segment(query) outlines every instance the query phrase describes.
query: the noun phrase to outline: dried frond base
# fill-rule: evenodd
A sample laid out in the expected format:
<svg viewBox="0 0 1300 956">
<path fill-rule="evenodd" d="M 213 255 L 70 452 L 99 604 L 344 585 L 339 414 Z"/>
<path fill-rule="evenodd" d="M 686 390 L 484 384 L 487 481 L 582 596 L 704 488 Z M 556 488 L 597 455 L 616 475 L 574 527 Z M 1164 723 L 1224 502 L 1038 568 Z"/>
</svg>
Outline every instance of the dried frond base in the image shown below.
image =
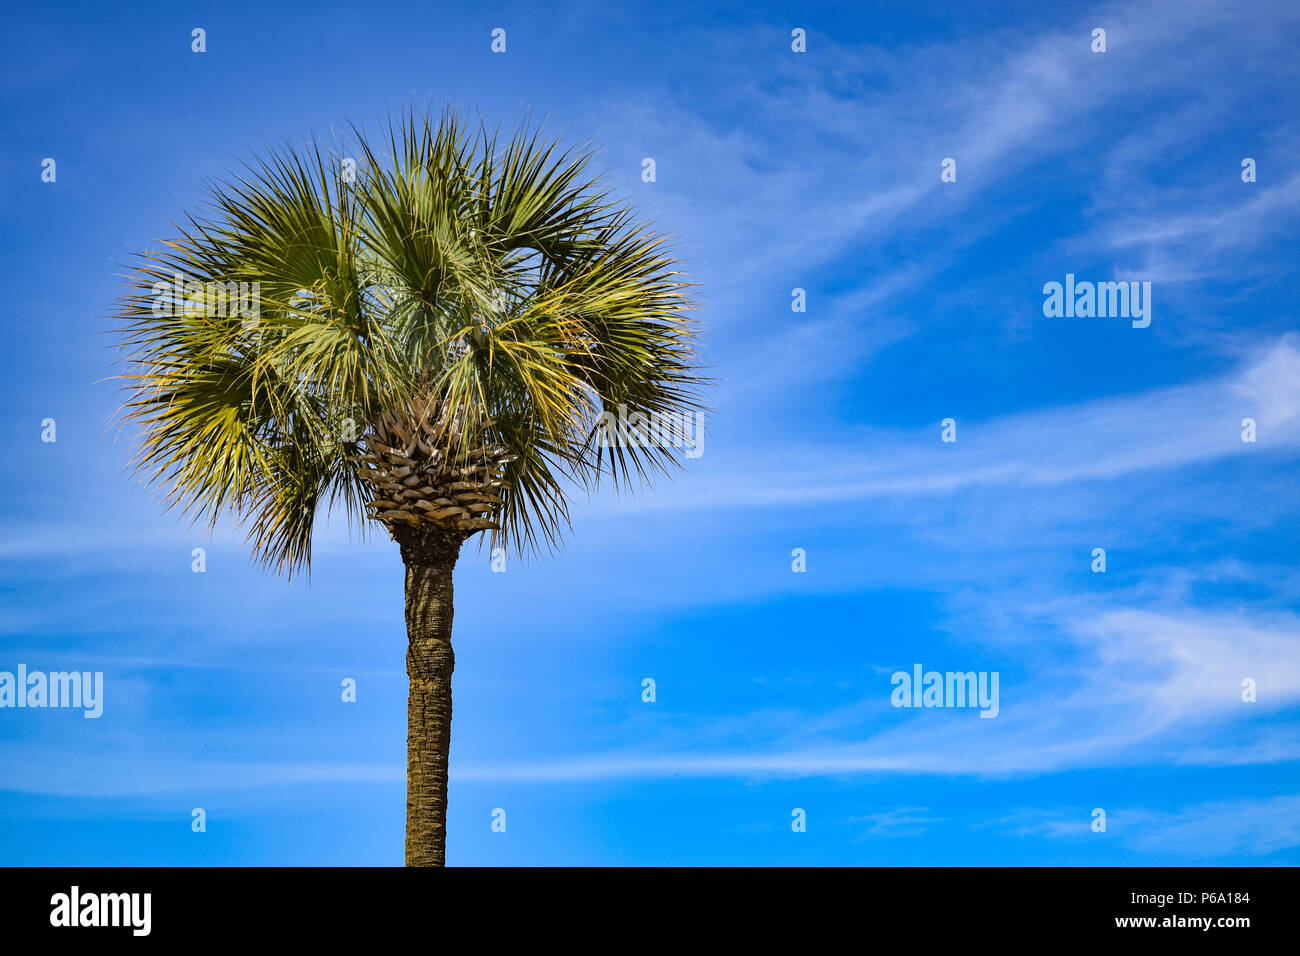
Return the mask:
<svg viewBox="0 0 1300 956">
<path fill-rule="evenodd" d="M 503 478 L 505 466 L 514 459 L 503 446 L 481 443 L 481 434 L 474 447 L 464 450 L 466 433 L 458 422 L 422 415 L 404 415 L 388 412 L 375 419 L 365 437 L 366 452 L 354 458 L 364 479 L 374 489 L 375 499 L 367 504 L 368 517 L 383 522 L 392 534 L 399 528 L 427 528 L 466 536 L 482 530 L 499 530 L 499 514 L 511 485 Z"/>
</svg>

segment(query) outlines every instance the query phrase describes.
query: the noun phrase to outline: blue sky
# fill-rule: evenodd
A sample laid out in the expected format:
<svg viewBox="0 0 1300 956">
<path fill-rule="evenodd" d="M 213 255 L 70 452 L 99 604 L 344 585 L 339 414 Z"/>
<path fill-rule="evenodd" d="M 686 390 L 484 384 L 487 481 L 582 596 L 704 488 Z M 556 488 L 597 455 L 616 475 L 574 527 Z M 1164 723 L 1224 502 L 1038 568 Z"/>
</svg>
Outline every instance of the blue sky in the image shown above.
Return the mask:
<svg viewBox="0 0 1300 956">
<path fill-rule="evenodd" d="M 704 455 L 651 492 L 579 502 L 564 552 L 491 572 L 488 554 L 467 547 L 458 570 L 449 864 L 1294 864 L 1300 862 L 1300 489 L 1300 334 L 1295 313 L 1300 210 L 1299 13 L 1273 3 L 878 5 L 669 4 L 483 5 L 468 11 L 417 4 L 141 4 L 122 10 L 66 3 L 15 9 L 0 44 L 0 252 L 11 276 L 0 306 L 5 363 L 0 451 L 0 669 L 104 671 L 104 716 L 88 721 L 76 710 L 0 709 L 0 864 L 400 864 L 406 695 L 401 566 L 394 544 L 329 521 L 320 527 L 311 580 L 288 585 L 251 567 L 236 528 L 190 529 L 126 472 L 131 437 L 116 430 L 111 306 L 130 255 L 166 237 L 179 210 L 262 140 L 305 139 L 412 104 L 456 104 L 509 127 L 530 111 L 576 142 L 597 141 L 612 184 L 676 237 L 699 288 L 706 356 L 717 379 Z M 1001 711 L 893 708 L 890 675 L 919 663 L 930 670 L 999 672 Z M 1065 278 L 1152 282 L 1152 322 L 1043 316 L 1043 285 Z M 207 573 L 191 572 L 192 548 L 207 548 Z M 207 30 L 207 53 L 190 52 L 192 28 Z M 507 30 L 507 53 L 489 51 L 495 27 Z M 791 29 L 807 30 L 807 53 L 791 51 Z M 194 807 L 207 811 L 207 832 L 190 832 Z M 357 680 L 357 702 L 339 699 L 344 677 Z M 957 442 L 940 441 L 942 419 L 957 421 Z M 956 183 L 939 179 L 945 157 L 957 160 Z M 57 181 L 41 182 L 43 158 L 57 160 Z M 1089 49 L 1096 27 L 1108 31 L 1105 54 Z M 507 810 L 506 833 L 491 832 L 493 809 Z M 56 419 L 57 442 L 42 442 L 42 419 Z M 1092 809 L 1106 809 L 1107 832 L 1092 832 Z M 1242 158 L 1256 160 L 1257 182 L 1242 182 Z M 1245 417 L 1257 421 L 1257 442 L 1240 440 Z M 656 680 L 657 701 L 641 702 L 643 678 Z M 792 289 L 806 290 L 807 312 L 792 312 Z M 806 810 L 807 832 L 792 832 L 792 809 Z"/>
</svg>

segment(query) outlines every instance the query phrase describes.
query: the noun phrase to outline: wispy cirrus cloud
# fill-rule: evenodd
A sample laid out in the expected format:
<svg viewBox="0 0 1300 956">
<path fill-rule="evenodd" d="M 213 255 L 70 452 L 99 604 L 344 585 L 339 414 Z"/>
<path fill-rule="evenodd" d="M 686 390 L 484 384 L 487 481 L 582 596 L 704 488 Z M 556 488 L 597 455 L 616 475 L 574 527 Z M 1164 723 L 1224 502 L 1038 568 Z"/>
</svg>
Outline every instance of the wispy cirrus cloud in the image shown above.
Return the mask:
<svg viewBox="0 0 1300 956">
<path fill-rule="evenodd" d="M 1206 802 L 1168 810 L 1119 806 L 1105 809 L 1107 814 L 1105 838 L 1144 852 L 1199 858 L 1263 856 L 1300 845 L 1300 794 Z M 1020 836 L 1039 836 L 1055 839 L 1100 839 L 1091 829 L 1092 819 L 1088 810 L 1045 810 L 1027 809 L 1001 818 L 994 823 Z"/>
<path fill-rule="evenodd" d="M 914 837 L 925 832 L 935 825 L 944 822 L 944 818 L 935 816 L 928 807 L 913 807 L 907 806 L 862 816 L 849 817 L 850 824 L 865 824 L 859 839 L 875 839 L 883 837 Z"/>
<path fill-rule="evenodd" d="M 853 447 L 831 448 L 812 446 L 784 451 L 777 462 L 769 451 L 764 458 L 714 452 L 730 465 L 744 458 L 744 472 L 718 468 L 691 476 L 653 496 L 618 502 L 618 509 L 639 510 L 765 507 L 777 504 L 793 507 L 893 496 L 934 496 L 974 487 L 1047 487 L 1087 481 L 1111 481 L 1138 473 L 1180 468 L 1236 456 L 1272 453 L 1292 457 L 1300 447 L 1300 339 L 1290 335 L 1272 344 L 1235 374 L 1215 380 L 1017 414 L 988 421 L 957 421 L 957 442 L 941 443 L 939 422 L 910 434 L 863 431 Z M 1256 420 L 1255 442 L 1243 442 L 1243 419 Z"/>
<path fill-rule="evenodd" d="M 876 694 L 854 705 L 816 712 L 731 715 L 728 722 L 680 717 L 665 725 L 657 751 L 643 741 L 632 749 L 492 761 L 452 761 L 453 780 L 546 783 L 680 777 L 753 779 L 839 777 L 868 773 L 1016 778 L 1090 767 L 1163 764 L 1214 766 L 1300 761 L 1300 731 L 1291 712 L 1300 701 L 1300 620 L 1293 615 L 1108 608 L 1094 602 L 1056 610 L 1059 619 L 1051 637 L 1031 632 L 968 645 L 960 667 L 1002 668 L 1010 653 L 1019 663 L 1002 672 L 999 717 L 983 721 L 970 712 L 925 709 L 902 711 L 889 707 L 890 681 L 881 673 Z M 401 777 L 398 765 L 323 760 L 294 762 L 209 760 L 171 749 L 167 741 L 139 738 L 133 745 L 132 773 L 122 774 L 112 753 L 12 748 L 0 789 L 54 794 L 122 796 L 201 788 L 217 792 L 304 783 L 393 782 Z M 1256 749 L 1206 747 L 1207 738 L 1247 726 L 1257 727 Z M 743 747 L 718 747 L 713 739 L 728 724 L 759 736 Z M 874 827 L 927 826 L 928 817 L 907 815 L 866 820 Z M 1243 702 L 1241 681 L 1248 677 L 1256 681 L 1257 702 Z M 1257 715 L 1270 717 L 1262 728 Z"/>
<path fill-rule="evenodd" d="M 1250 253 L 1240 239 L 1265 236 L 1296 219 L 1295 170 L 1270 173 L 1279 183 L 1229 201 L 1239 170 L 1226 169 L 1221 207 L 1213 213 L 1185 212 L 1189 196 L 1153 183 L 1171 152 L 1185 149 L 1269 94 L 1278 74 L 1263 70 L 1248 83 L 1205 85 L 1200 80 L 1220 67 L 1224 55 L 1255 60 L 1284 50 L 1284 25 L 1243 15 L 1238 3 L 1163 3 L 1111 6 L 1060 20 L 1042 32 L 996 34 L 900 49 L 850 45 L 822 33 L 806 56 L 772 57 L 766 77 L 756 81 L 742 53 L 773 43 L 769 29 L 731 30 L 712 38 L 720 83 L 736 92 L 724 116 L 660 91 L 634 107 L 621 100 L 608 123 L 619 141 L 653 146 L 666 173 L 654 194 L 668 218 L 701 243 L 694 251 L 716 276 L 709 289 L 719 306 L 749 299 L 774 275 L 800 274 L 937 227 L 944 232 L 934 247 L 909 247 L 909 265 L 929 257 L 930 267 L 911 271 L 917 283 L 1006 220 L 1009 211 L 980 201 L 1002 186 L 1023 181 L 1026 168 L 1042 163 L 1067 164 L 1081 149 L 1100 153 L 1112 173 L 1093 192 L 1090 229 L 1067 238 L 1071 248 L 1113 254 L 1136 246 L 1144 259 L 1115 262 L 1117 271 L 1150 268 L 1151 257 L 1196 252 L 1198 264 Z M 1167 114 L 1171 99 L 1180 121 L 1140 135 L 1118 135 L 1114 120 L 1157 104 Z M 940 159 L 957 158 L 959 189 L 939 181 Z M 1100 57 L 1089 49 L 1091 29 L 1105 25 L 1109 51 Z M 702 166 L 715 171 L 708 181 L 670 173 Z M 723 307 L 715 318 L 724 325 L 749 318 Z M 781 116 L 781 125 L 745 122 L 759 115 Z M 959 214 L 962 229 L 949 228 Z"/>
<path fill-rule="evenodd" d="M 732 753 L 708 751 L 698 732 L 682 728 L 698 742 L 689 753 L 616 753 L 490 766 L 457 765 L 458 778 L 541 781 L 674 776 L 810 777 L 876 773 L 1010 776 L 1139 763 L 1220 763 L 1221 757 L 1203 746 L 1201 735 L 1209 729 L 1248 723 L 1256 713 L 1283 714 L 1300 702 L 1300 618 L 1286 614 L 1271 617 L 1184 609 L 1167 612 L 1093 606 L 1059 611 L 1059 630 L 1073 643 L 1068 653 L 1040 637 L 1038 649 L 1026 646 L 1027 636 L 1014 644 L 1017 659 L 1060 660 L 1001 678 L 1001 714 L 994 720 L 960 719 L 971 715 L 941 710 L 908 711 L 900 721 L 881 721 L 891 686 L 881 679 L 878 697 L 835 712 L 801 715 L 797 747 L 782 747 L 779 734 L 767 748 Z M 1252 754 L 1260 762 L 1300 761 L 1300 727 L 1286 719 L 1272 729 L 1272 746 Z M 1256 702 L 1243 701 L 1243 679 L 1256 681 Z M 819 739 L 809 739 L 808 727 L 817 727 Z"/>
</svg>

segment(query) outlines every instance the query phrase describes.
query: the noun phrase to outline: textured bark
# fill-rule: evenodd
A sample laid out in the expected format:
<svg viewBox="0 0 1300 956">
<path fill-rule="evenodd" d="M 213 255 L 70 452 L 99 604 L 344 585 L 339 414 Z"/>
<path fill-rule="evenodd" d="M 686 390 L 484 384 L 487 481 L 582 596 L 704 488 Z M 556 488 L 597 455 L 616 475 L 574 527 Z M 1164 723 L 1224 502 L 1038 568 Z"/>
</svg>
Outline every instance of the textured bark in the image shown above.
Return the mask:
<svg viewBox="0 0 1300 956">
<path fill-rule="evenodd" d="M 445 859 L 447 779 L 452 711 L 452 681 L 454 657 L 451 641 L 453 613 L 453 570 L 465 535 L 432 529 L 397 528 L 392 531 L 399 544 L 405 567 L 405 604 L 408 639 L 407 670 L 409 676 L 405 864 L 409 866 L 443 866 Z"/>
</svg>

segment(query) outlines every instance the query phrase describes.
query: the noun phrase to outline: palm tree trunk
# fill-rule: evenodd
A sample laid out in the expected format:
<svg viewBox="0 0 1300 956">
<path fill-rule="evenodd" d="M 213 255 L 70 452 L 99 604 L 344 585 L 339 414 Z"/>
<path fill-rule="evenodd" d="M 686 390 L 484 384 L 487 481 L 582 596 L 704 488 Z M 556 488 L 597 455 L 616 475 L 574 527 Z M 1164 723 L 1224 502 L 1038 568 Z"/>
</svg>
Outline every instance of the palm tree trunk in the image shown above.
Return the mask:
<svg viewBox="0 0 1300 956">
<path fill-rule="evenodd" d="M 394 528 L 405 566 L 405 614 L 408 637 L 407 670 L 409 676 L 405 864 L 409 866 L 443 866 L 445 861 L 447 783 L 452 711 L 452 681 L 454 657 L 451 641 L 453 613 L 453 571 L 464 535 L 429 529 Z"/>
</svg>

